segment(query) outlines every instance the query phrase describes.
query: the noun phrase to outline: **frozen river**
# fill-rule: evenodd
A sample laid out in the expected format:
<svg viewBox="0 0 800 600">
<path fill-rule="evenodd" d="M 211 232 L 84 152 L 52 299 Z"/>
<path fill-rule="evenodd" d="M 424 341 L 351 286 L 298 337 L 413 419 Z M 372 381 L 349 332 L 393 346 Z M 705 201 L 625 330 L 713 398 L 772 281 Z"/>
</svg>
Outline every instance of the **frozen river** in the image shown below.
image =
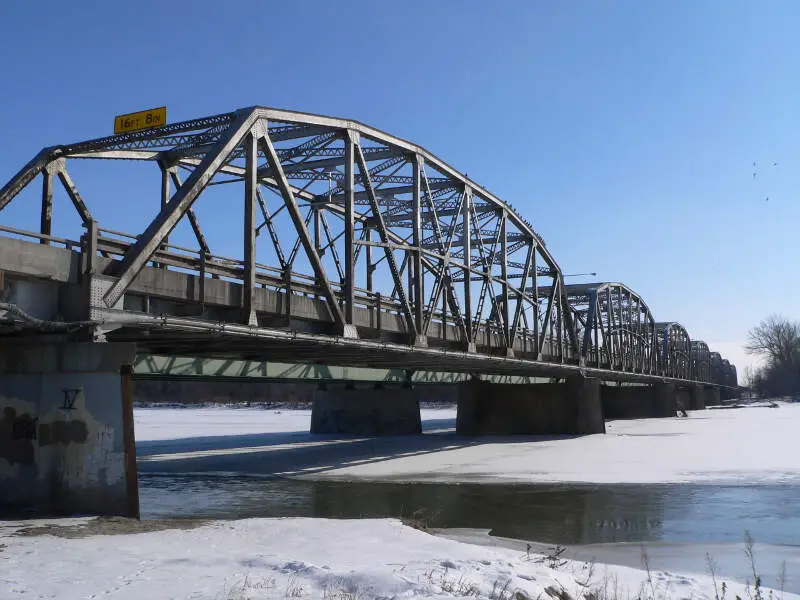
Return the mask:
<svg viewBox="0 0 800 600">
<path fill-rule="evenodd" d="M 746 529 L 757 539 L 764 576 L 776 578 L 781 562 L 787 560 L 788 588 L 800 592 L 800 444 L 795 432 L 800 430 L 800 405 L 781 404 L 778 408 L 759 407 L 693 412 L 688 419 L 659 419 L 609 422 L 607 434 L 577 437 L 463 438 L 454 435 L 455 409 L 423 410 L 425 435 L 379 439 L 309 435 L 310 411 L 214 408 L 198 409 L 137 409 L 136 416 L 142 509 L 144 518 L 188 516 L 219 518 L 286 516 L 317 517 L 417 517 L 451 535 L 478 543 L 515 545 L 514 539 L 569 546 L 574 558 L 640 567 L 641 544 L 645 544 L 657 567 L 693 572 L 705 569 L 705 552 L 712 553 L 726 575 L 743 580 L 747 574 L 741 542 Z"/>
</svg>

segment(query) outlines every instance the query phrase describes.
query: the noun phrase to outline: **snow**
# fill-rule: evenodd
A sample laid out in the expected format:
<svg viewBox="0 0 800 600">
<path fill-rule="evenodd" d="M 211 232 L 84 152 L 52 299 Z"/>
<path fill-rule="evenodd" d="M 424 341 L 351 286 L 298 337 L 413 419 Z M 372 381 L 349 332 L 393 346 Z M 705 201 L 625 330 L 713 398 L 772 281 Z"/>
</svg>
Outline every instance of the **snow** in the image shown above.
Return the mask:
<svg viewBox="0 0 800 600">
<path fill-rule="evenodd" d="M 566 559 L 584 563 L 593 561 L 636 568 L 642 568 L 642 549 L 646 551 L 651 567 L 694 576 L 704 576 L 709 574 L 707 556 L 712 558 L 717 576 L 727 582 L 736 581 L 743 583 L 753 580 L 752 567 L 747 557 L 744 544 L 710 544 L 650 542 L 646 543 L 618 543 L 588 544 L 565 547 L 562 556 Z M 800 594 L 800 547 L 774 544 L 754 544 L 754 552 L 758 573 L 765 585 L 781 587 L 779 578 L 783 577 L 783 586 L 786 591 Z M 488 546 L 525 550 L 527 545 L 524 541 L 490 535 L 489 530 L 467 529 L 446 529 L 437 531 L 438 535 L 458 541 Z M 551 546 L 533 542 L 533 552 L 548 553 Z"/>
<path fill-rule="evenodd" d="M 117 600 L 147 598 L 237 599 L 244 598 L 450 598 L 457 596 L 520 598 L 550 598 L 554 590 L 565 590 L 575 599 L 591 588 L 603 588 L 620 598 L 638 593 L 644 584 L 648 598 L 713 598 L 713 585 L 708 576 L 683 576 L 652 570 L 652 589 L 642 569 L 596 565 L 594 569 L 582 562 L 570 561 L 553 569 L 536 555 L 508 548 L 490 548 L 433 536 L 405 526 L 393 519 L 345 521 L 295 518 L 216 521 L 193 528 L 177 528 L 141 533 L 75 537 L 81 527 L 93 524 L 90 519 L 61 521 L 70 538 L 45 534 L 14 535 L 22 528 L 33 528 L 53 522 L 4 523 L 0 528 L 0 599 L 33 598 L 58 598 L 62 600 L 103 597 Z M 743 586 L 731 583 L 728 594 L 745 596 Z M 785 600 L 799 597 L 784 593 Z"/>
<path fill-rule="evenodd" d="M 252 409 L 139 409 L 135 411 L 137 444 L 140 452 L 140 468 L 145 471 L 230 472 L 285 475 L 319 479 L 464 482 L 670 483 L 700 481 L 710 483 L 795 483 L 800 481 L 800 435 L 800 404 L 779 403 L 779 408 L 755 407 L 726 410 L 691 411 L 689 418 L 646 419 L 608 422 L 606 435 L 465 438 L 454 435 L 455 408 L 422 410 L 429 435 L 372 439 L 309 435 L 310 411 L 279 411 Z M 302 469 L 288 457 L 278 458 L 295 450 L 303 449 Z M 260 460 L 267 451 L 275 460 Z"/>
<path fill-rule="evenodd" d="M 619 599 L 638 595 L 644 582 L 646 598 L 714 598 L 713 583 L 704 571 L 707 548 L 718 558 L 729 585 L 728 597 L 747 597 L 741 581 L 747 574 L 739 545 L 647 544 L 652 566 L 651 584 L 641 566 L 639 545 L 607 544 L 570 548 L 564 556 L 571 558 L 553 570 L 524 542 L 454 531 L 435 536 L 406 527 L 394 519 L 344 520 L 286 518 L 225 521 L 148 523 L 98 527 L 108 520 L 68 519 L 0 523 L 0 598 L 182 598 L 205 599 L 276 598 L 443 598 L 469 594 L 486 598 L 550 598 L 556 589 L 580 599 L 591 588 Z M 794 432 L 800 427 L 800 405 L 780 404 L 779 408 L 693 411 L 688 419 L 676 418 L 609 422 L 607 435 L 581 436 L 462 438 L 454 434 L 455 409 L 423 409 L 426 435 L 375 439 L 308 434 L 310 411 L 244 408 L 136 409 L 135 414 L 140 471 L 229 472 L 339 479 L 463 482 L 556 482 L 639 483 L 673 482 L 800 483 L 799 441 Z M 787 547 L 759 546 L 758 551 L 767 569 L 765 583 L 776 588 L 774 559 L 789 557 L 790 589 L 797 590 L 795 573 L 800 570 L 800 552 L 787 553 Z M 588 566 L 594 556 L 613 564 Z M 598 592 L 599 600 L 614 600 Z"/>
</svg>

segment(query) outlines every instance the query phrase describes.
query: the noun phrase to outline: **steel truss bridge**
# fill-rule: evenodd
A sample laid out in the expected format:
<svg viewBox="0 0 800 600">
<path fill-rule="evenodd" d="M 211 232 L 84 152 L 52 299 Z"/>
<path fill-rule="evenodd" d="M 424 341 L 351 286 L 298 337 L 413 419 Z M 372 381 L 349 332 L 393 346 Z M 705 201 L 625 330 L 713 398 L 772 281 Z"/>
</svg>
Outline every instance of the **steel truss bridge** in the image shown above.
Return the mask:
<svg viewBox="0 0 800 600">
<path fill-rule="evenodd" d="M 502 375 L 559 377 L 580 374 L 611 380 L 650 383 L 669 380 L 736 387 L 736 368 L 674 321 L 658 321 L 640 296 L 621 282 L 566 285 L 560 267 L 533 226 L 511 206 L 422 147 L 355 121 L 262 107 L 255 107 L 142 131 L 44 148 L 0 189 L 0 212 L 39 177 L 42 200 L 29 208 L 38 212 L 39 231 L 20 230 L 0 223 L 0 334 L 7 336 L 56 335 L 82 339 L 136 342 L 141 352 L 153 354 Z M 142 211 L 153 205 L 153 218 L 142 232 L 125 232 L 101 226 L 89 208 L 95 202 L 110 202 L 125 182 L 119 177 L 106 197 L 84 199 L 67 168 L 77 161 L 91 161 L 91 172 L 119 160 L 153 162 L 154 201 L 138 201 Z M 201 225 L 200 213 L 226 211 L 232 205 L 243 211 L 234 258 L 217 255 L 214 240 Z M 81 239 L 56 236 L 53 231 L 53 198 L 59 183 L 83 225 Z M 190 224 L 195 248 L 171 244 L 169 237 L 182 220 Z"/>
</svg>

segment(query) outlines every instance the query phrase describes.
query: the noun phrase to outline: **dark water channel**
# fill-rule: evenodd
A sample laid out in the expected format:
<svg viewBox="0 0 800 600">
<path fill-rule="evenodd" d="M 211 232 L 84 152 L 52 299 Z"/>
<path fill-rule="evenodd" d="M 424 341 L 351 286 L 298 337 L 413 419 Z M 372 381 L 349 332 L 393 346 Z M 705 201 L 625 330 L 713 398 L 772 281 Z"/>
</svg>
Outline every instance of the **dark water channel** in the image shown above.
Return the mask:
<svg viewBox="0 0 800 600">
<path fill-rule="evenodd" d="M 140 479 L 142 518 L 189 517 L 222 518 L 264 517 L 318 517 L 341 518 L 390 517 L 417 517 L 430 527 L 490 529 L 492 535 L 566 545 L 627 542 L 718 543 L 740 543 L 746 528 L 759 543 L 800 546 L 800 485 L 711 485 L 691 484 L 605 485 L 541 484 L 533 485 L 334 482 L 252 477 L 142 473 Z"/>
</svg>

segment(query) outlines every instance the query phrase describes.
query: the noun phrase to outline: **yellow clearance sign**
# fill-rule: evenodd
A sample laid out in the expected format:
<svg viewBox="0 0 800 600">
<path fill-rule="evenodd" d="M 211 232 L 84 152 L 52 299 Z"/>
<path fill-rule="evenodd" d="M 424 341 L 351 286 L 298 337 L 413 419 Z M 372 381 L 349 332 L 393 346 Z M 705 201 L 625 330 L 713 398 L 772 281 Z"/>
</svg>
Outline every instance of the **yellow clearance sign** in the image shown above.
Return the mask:
<svg viewBox="0 0 800 600">
<path fill-rule="evenodd" d="M 117 134 L 158 127 L 166 124 L 166 107 L 161 107 L 128 114 L 116 116 L 114 122 L 114 134 Z"/>
</svg>

